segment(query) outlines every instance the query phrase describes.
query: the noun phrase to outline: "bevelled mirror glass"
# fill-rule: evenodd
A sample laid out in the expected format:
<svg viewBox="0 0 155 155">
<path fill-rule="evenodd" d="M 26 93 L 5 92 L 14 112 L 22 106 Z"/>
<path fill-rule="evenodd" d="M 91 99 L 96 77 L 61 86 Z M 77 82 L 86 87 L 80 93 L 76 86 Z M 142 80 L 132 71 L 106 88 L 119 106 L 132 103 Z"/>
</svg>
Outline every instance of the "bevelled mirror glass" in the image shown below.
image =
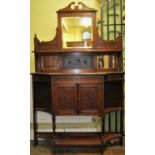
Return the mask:
<svg viewBox="0 0 155 155">
<path fill-rule="evenodd" d="M 62 17 L 61 20 L 62 38 L 62 44 L 63 48 L 90 48 L 92 47 L 93 37 L 93 30 L 92 21 L 92 17 L 82 17 L 78 16 L 76 17 Z"/>
</svg>

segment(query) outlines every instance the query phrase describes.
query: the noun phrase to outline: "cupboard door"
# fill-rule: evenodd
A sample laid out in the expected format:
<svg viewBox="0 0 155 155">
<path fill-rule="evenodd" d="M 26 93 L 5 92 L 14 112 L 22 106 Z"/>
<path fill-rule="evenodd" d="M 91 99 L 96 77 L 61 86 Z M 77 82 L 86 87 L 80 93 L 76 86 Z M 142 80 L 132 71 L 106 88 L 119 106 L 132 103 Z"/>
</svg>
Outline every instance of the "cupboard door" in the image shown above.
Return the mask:
<svg viewBox="0 0 155 155">
<path fill-rule="evenodd" d="M 79 112 L 81 114 L 92 114 L 90 115 L 95 114 L 93 115 L 97 114 L 101 114 L 101 85 L 100 83 L 96 83 L 84 84 L 80 83 L 82 84 L 79 84 Z"/>
<path fill-rule="evenodd" d="M 59 115 L 76 114 L 77 112 L 76 93 L 77 91 L 76 84 L 72 83 L 55 83 L 54 86 L 54 90 L 53 95 L 54 93 L 53 100 L 54 98 L 53 103 L 53 111 L 54 113 Z"/>
</svg>

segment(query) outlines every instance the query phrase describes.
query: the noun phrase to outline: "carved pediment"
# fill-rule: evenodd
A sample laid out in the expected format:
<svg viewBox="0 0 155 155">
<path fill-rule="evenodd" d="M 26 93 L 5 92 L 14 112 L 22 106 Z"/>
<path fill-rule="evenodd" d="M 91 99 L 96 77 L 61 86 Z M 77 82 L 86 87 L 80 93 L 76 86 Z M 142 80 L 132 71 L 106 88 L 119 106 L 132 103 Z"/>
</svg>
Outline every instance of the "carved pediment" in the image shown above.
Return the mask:
<svg viewBox="0 0 155 155">
<path fill-rule="evenodd" d="M 98 11 L 94 9 L 87 6 L 83 3 L 82 2 L 78 2 L 77 6 L 75 2 L 71 2 L 68 6 L 64 8 L 57 11 L 57 13 L 72 12 L 84 12 L 82 11 L 87 12 L 89 12 L 96 11 L 94 12 Z"/>
</svg>

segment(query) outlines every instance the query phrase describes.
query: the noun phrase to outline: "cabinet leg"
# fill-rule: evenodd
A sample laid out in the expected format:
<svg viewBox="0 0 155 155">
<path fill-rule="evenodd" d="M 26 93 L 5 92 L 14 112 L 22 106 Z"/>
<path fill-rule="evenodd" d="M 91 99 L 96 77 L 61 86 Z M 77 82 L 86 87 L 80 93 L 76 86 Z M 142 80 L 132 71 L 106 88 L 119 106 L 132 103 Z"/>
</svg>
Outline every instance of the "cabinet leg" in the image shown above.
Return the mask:
<svg viewBox="0 0 155 155">
<path fill-rule="evenodd" d="M 56 116 L 54 115 L 52 115 L 52 121 L 53 125 L 52 126 L 53 132 L 55 135 L 56 125 Z"/>
<path fill-rule="evenodd" d="M 121 123 L 120 127 L 121 135 L 120 141 L 120 145 L 123 146 L 123 137 L 124 139 L 123 135 L 124 121 L 123 109 L 120 114 L 121 114 Z"/>
<path fill-rule="evenodd" d="M 54 148 L 53 139 L 52 141 L 49 137 L 49 139 L 47 139 L 47 143 L 49 146 L 50 151 L 50 155 L 54 155 L 55 153 L 54 152 Z"/>
<path fill-rule="evenodd" d="M 52 115 L 52 120 L 53 126 L 52 124 L 53 133 L 52 137 L 53 145 L 53 152 L 52 150 L 53 154 L 54 155 L 56 155 L 56 148 L 55 144 L 56 134 L 56 116 L 54 115 Z"/>
<path fill-rule="evenodd" d="M 120 139 L 120 145 L 123 146 L 123 135 Z"/>
<path fill-rule="evenodd" d="M 33 144 L 35 148 L 38 144 L 38 140 L 35 134 L 34 137 L 34 143 Z"/>
<path fill-rule="evenodd" d="M 101 142 L 101 155 L 105 154 L 104 153 L 104 139 L 102 139 L 102 135 L 104 135 L 105 127 L 105 120 L 104 116 L 101 116 L 101 125 L 102 123 L 101 131 L 102 129 L 100 137 L 101 139 L 100 138 Z"/>
<path fill-rule="evenodd" d="M 36 135 L 37 129 L 37 116 L 35 115 L 37 115 L 35 110 L 34 109 L 33 116 L 33 126 L 34 140 L 34 147 L 38 145 L 38 139 Z"/>
<path fill-rule="evenodd" d="M 103 148 L 103 144 L 101 147 L 100 154 L 103 155 L 103 151 L 104 153 Z"/>
<path fill-rule="evenodd" d="M 104 116 L 101 117 L 102 127 L 102 132 L 104 135 L 105 125 L 105 121 Z"/>
</svg>

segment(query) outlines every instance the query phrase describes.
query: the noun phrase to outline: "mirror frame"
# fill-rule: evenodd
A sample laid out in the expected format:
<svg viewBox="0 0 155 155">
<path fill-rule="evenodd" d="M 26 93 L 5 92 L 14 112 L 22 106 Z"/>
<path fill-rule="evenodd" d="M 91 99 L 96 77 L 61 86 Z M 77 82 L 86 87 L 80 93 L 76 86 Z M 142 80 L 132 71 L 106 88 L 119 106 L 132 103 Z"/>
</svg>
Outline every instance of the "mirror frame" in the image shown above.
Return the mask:
<svg viewBox="0 0 155 155">
<path fill-rule="evenodd" d="M 79 16 L 77 17 L 73 16 L 75 17 L 62 17 L 61 23 L 62 25 L 61 29 L 62 31 L 62 42 L 63 46 L 62 47 L 66 49 L 67 48 L 92 48 L 93 38 L 93 30 L 92 21 L 92 17 L 88 16 L 83 17 Z M 88 22 L 90 22 L 88 26 L 84 26 L 86 25 L 81 22 L 85 22 L 85 18 L 87 21 L 87 19 L 91 21 Z M 89 36 L 89 38 L 83 38 L 86 37 L 86 34 L 84 37 L 84 32 L 88 32 Z M 67 28 L 67 29 L 63 31 L 63 26 L 64 22 Z M 68 21 L 65 20 L 69 20 L 69 24 Z M 66 38 L 64 37 L 65 35 L 66 37 Z M 71 23 L 71 28 L 70 26 Z M 66 36 L 69 35 L 68 37 Z M 75 24 L 74 22 L 75 20 Z"/>
<path fill-rule="evenodd" d="M 62 32 L 62 18 L 65 17 L 91 17 L 92 19 L 92 32 L 93 30 L 92 35 L 93 33 L 92 47 L 90 48 L 95 48 L 96 46 L 97 29 L 96 22 L 96 12 L 98 11 L 92 8 L 87 7 L 86 5 L 81 2 L 78 2 L 78 5 L 75 4 L 75 2 L 71 2 L 68 6 L 64 8 L 57 11 L 58 19 L 58 47 L 61 49 L 63 49 Z M 76 47 L 75 49 L 77 49 Z"/>
</svg>

